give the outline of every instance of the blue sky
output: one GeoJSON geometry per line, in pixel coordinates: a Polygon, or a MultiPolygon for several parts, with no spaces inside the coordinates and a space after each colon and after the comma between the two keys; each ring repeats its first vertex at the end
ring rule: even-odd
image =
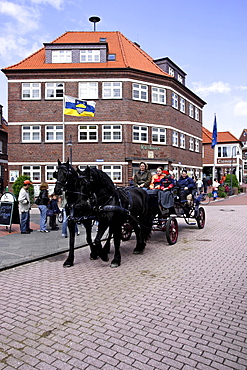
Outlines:
{"type": "MultiPolygon", "coordinates": [[[[114,0],[92,0],[88,2],[71,0],[26,0],[4,1],[0,0],[0,68],[4,68],[18,62],[42,47],[43,43],[50,42],[67,31],[93,31],[93,25],[88,20],[90,16],[95,15],[101,17],[101,22],[97,24],[97,31],[121,31],[128,39],[139,43],[143,49],[154,59],[168,57],[187,73],[186,86],[208,103],[204,109],[203,125],[212,131],[215,112],[217,117],[218,131],[231,131],[238,139],[243,129],[247,127],[247,47],[246,43],[247,27],[246,17],[247,13],[247,0],[177,0],[173,2],[166,0],[154,0],[150,2],[138,0],[126,0],[122,2],[114,0]]],[[[0,102],[4,107],[4,115],[7,119],[7,83],[4,74],[0,72],[0,102]]]]}

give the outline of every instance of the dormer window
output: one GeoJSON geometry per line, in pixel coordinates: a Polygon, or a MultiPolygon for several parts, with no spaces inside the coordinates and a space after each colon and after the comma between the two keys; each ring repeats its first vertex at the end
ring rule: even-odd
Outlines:
{"type": "Polygon", "coordinates": [[[181,83],[183,83],[183,79],[181,75],[179,73],[178,76],[178,81],[181,83]]]}
{"type": "Polygon", "coordinates": [[[85,63],[100,62],[100,50],[87,50],[85,49],[80,51],[80,62],[85,63]]]}
{"type": "Polygon", "coordinates": [[[100,38],[100,42],[106,42],[106,38],[102,37],[100,38]]]}
{"type": "Polygon", "coordinates": [[[174,77],[174,69],[170,67],[169,68],[169,72],[168,73],[172,76],[174,77]]]}
{"type": "Polygon", "coordinates": [[[71,63],[72,61],[72,54],[71,50],[52,50],[52,63],[71,63]]]}
{"type": "Polygon", "coordinates": [[[115,61],[116,59],[116,54],[108,54],[108,61],[115,61]]]}

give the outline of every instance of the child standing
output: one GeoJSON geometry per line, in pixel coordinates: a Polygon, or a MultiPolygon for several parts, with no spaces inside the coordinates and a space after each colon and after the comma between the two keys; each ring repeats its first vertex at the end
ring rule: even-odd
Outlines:
{"type": "Polygon", "coordinates": [[[59,230],[59,229],[56,224],[56,217],[60,212],[60,208],[59,210],[57,196],[54,194],[52,194],[50,202],[48,207],[49,209],[49,210],[53,211],[53,213],[50,217],[49,225],[51,228],[51,230],[59,230]]]}

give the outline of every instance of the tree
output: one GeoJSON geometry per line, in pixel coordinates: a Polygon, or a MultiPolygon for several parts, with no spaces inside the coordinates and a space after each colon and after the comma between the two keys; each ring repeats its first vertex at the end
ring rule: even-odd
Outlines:
{"type": "Polygon", "coordinates": [[[231,183],[231,175],[232,177],[232,187],[239,187],[239,183],[237,178],[236,175],[230,174],[229,174],[226,176],[225,183],[227,183],[230,187],[231,183]]]}
{"type": "MultiPolygon", "coordinates": [[[[25,180],[30,180],[31,182],[30,177],[29,177],[26,175],[23,175],[19,176],[12,186],[14,195],[15,195],[16,199],[18,199],[19,193],[22,187],[25,180]]],[[[30,201],[31,204],[34,203],[34,189],[33,185],[30,185],[29,189],[30,201]]]]}

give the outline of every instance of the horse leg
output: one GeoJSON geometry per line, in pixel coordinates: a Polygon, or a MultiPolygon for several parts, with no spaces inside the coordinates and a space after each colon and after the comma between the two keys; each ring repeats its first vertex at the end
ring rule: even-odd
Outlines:
{"type": "Polygon", "coordinates": [[[102,248],[101,239],[103,236],[108,226],[100,222],[99,221],[97,234],[94,240],[95,247],[98,255],[102,260],[106,262],[109,260],[108,255],[108,253],[102,248]]]}
{"type": "Polygon", "coordinates": [[[74,220],[70,219],[68,220],[69,238],[69,254],[66,260],[63,265],[65,267],[69,267],[73,266],[74,262],[74,252],[75,234],[75,224],[74,220]]]}
{"type": "Polygon", "coordinates": [[[113,232],[111,229],[111,226],[109,229],[109,233],[106,241],[103,248],[103,251],[108,254],[110,253],[110,248],[111,240],[113,232]]]}
{"type": "Polygon", "coordinates": [[[133,251],[133,254],[142,254],[145,248],[146,244],[143,237],[142,238],[142,233],[140,228],[138,224],[134,224],[134,229],[136,236],[136,246],[133,251]]]}
{"type": "Polygon", "coordinates": [[[114,227],[114,245],[115,249],[113,261],[112,259],[111,264],[110,266],[113,268],[119,267],[121,263],[121,256],[120,249],[121,239],[121,235],[122,229],[120,224],[120,227],[114,227]]]}
{"type": "Polygon", "coordinates": [[[90,253],[90,259],[92,260],[96,260],[98,257],[97,250],[95,245],[92,240],[92,221],[89,219],[87,219],[83,221],[83,224],[86,230],[86,239],[87,243],[90,247],[91,252],[90,253]]]}

